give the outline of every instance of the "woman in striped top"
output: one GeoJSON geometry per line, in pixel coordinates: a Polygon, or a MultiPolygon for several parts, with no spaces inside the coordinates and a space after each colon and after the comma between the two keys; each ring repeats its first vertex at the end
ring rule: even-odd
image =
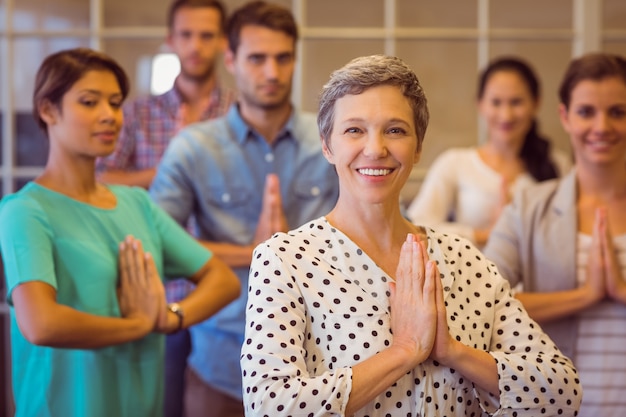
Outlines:
{"type": "Polygon", "coordinates": [[[622,393],[626,383],[626,325],[626,201],[626,59],[620,56],[596,53],[583,56],[570,63],[560,87],[560,116],[563,127],[569,133],[576,160],[575,169],[560,181],[555,180],[532,187],[516,195],[512,204],[506,208],[494,229],[485,250],[487,257],[494,261],[503,275],[520,291],[516,294],[533,318],[538,321],[566,355],[572,358],[579,371],[584,392],[580,416],[626,416],[626,398],[622,393]]]}

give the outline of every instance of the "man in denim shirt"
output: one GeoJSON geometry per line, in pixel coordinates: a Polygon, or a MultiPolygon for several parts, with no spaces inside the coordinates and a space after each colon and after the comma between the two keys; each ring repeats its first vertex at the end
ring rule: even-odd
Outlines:
{"type": "Polygon", "coordinates": [[[184,129],[174,138],[164,156],[150,190],[153,198],[182,225],[194,215],[196,237],[233,268],[241,280],[243,291],[240,297],[209,320],[191,328],[193,349],[189,361],[185,406],[186,416],[243,416],[239,355],[244,336],[246,295],[249,267],[254,247],[278,231],[286,231],[329,212],[335,204],[338,194],[338,181],[334,169],[322,155],[315,115],[297,112],[292,106],[290,98],[298,33],[295,21],[289,10],[279,6],[261,2],[251,2],[235,11],[228,22],[227,31],[229,46],[225,56],[225,65],[234,76],[239,92],[238,100],[224,117],[196,124],[184,129]]]}

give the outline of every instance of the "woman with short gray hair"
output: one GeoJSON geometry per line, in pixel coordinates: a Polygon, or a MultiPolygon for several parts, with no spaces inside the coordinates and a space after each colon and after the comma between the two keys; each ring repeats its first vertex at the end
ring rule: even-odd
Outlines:
{"type": "Polygon", "coordinates": [[[457,416],[510,415],[522,416],[575,415],[580,402],[581,391],[576,372],[571,363],[528,316],[494,266],[465,239],[413,225],[401,215],[398,196],[419,156],[428,117],[425,97],[415,74],[398,58],[382,56],[360,57],[333,73],[321,96],[319,120],[324,155],[337,169],[340,187],[339,201],[329,214],[288,233],[279,233],[256,248],[250,270],[246,334],[241,355],[245,406],[247,416],[457,416]]]}

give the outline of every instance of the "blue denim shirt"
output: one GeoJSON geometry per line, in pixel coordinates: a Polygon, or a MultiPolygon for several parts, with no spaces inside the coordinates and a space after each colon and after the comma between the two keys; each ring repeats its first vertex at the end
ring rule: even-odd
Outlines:
{"type": "MultiPolygon", "coordinates": [[[[327,213],[334,207],[338,196],[338,180],[335,170],[322,155],[318,129],[314,114],[294,112],[275,141],[271,145],[259,134],[246,125],[235,103],[224,117],[194,124],[183,130],[174,138],[163,157],[149,192],[155,201],[183,225],[192,214],[195,218],[197,237],[203,240],[249,246],[253,241],[261,208],[265,178],[268,173],[276,173],[280,180],[283,207],[290,228],[294,229],[303,224],[327,213]]],[[[211,318],[191,328],[193,348],[189,362],[196,373],[211,386],[235,398],[242,398],[239,358],[244,332],[249,267],[234,269],[241,282],[242,295],[211,318]]]]}

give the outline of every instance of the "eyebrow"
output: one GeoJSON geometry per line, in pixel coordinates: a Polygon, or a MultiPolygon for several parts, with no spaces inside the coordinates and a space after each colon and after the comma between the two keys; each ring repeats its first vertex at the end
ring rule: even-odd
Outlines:
{"type": "MultiPolygon", "coordinates": [[[[355,117],[354,117],[341,121],[341,123],[349,123],[362,122],[366,120],[365,118],[355,117]]],[[[385,123],[402,123],[407,125],[411,124],[407,121],[403,119],[395,118],[393,118],[389,120],[385,123]]]]}
{"type": "MultiPolygon", "coordinates": [[[[104,94],[101,90],[89,89],[82,89],[84,90],[79,90],[79,93],[88,93],[98,95],[104,95],[104,94]]],[[[122,95],[121,91],[117,91],[112,94],[111,95],[111,96],[115,96],[117,95],[121,96],[122,95]]]]}

